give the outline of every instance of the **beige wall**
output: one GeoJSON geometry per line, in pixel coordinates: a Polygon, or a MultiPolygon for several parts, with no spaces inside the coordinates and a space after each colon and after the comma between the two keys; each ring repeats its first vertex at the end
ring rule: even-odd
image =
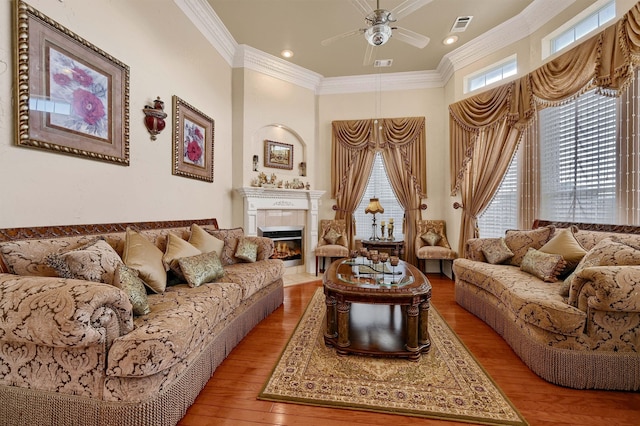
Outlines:
{"type": "Polygon", "coordinates": [[[80,223],[106,223],[110,222],[217,217],[221,226],[231,225],[231,203],[219,203],[220,194],[229,194],[232,186],[230,161],[220,160],[231,158],[231,69],[172,1],[163,1],[160,8],[155,0],[115,0],[107,1],[66,0],[62,2],[47,0],[30,0],[29,4],[57,22],[126,64],[130,67],[130,166],[126,167],[58,154],[14,145],[14,122],[12,100],[12,2],[1,0],[0,8],[0,227],[80,223]],[[172,138],[171,124],[172,108],[171,95],[177,95],[215,120],[215,160],[214,182],[210,183],[171,175],[172,138]],[[143,107],[158,96],[165,101],[165,112],[169,113],[167,127],[155,142],[151,140],[143,124],[143,107]]]}

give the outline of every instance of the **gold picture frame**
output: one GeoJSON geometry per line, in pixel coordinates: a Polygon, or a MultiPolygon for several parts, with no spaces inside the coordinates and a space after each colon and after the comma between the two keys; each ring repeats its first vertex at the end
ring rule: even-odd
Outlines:
{"type": "Polygon", "coordinates": [[[17,101],[16,113],[17,133],[16,145],[40,149],[129,166],[129,67],[123,63],[41,13],[23,1],[18,1],[15,5],[14,23],[15,97],[17,101]]]}
{"type": "Polygon", "coordinates": [[[291,170],[293,169],[293,157],[294,153],[293,149],[293,145],[269,140],[265,140],[264,153],[264,166],[267,167],[291,170]]]}
{"type": "Polygon", "coordinates": [[[214,181],[214,120],[174,94],[172,98],[173,104],[173,156],[172,173],[176,175],[210,182],[214,181]]]}

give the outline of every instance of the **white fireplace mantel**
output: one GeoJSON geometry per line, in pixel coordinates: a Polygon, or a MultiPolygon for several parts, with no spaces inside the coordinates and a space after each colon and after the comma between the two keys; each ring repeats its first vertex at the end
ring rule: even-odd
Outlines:
{"type": "Polygon", "coordinates": [[[305,243],[305,270],[310,273],[315,273],[313,253],[318,239],[318,216],[319,200],[326,191],[251,187],[243,187],[235,189],[244,198],[244,210],[243,227],[246,234],[252,236],[258,235],[258,210],[306,210],[305,243]]]}

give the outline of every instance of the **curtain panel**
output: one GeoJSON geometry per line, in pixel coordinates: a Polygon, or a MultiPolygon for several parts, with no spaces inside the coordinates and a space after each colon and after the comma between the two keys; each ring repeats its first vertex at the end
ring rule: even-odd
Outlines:
{"type": "Polygon", "coordinates": [[[354,247],[355,227],[353,223],[353,214],[363,196],[376,152],[381,150],[384,163],[392,186],[398,200],[405,210],[405,257],[410,263],[415,263],[413,244],[416,234],[415,222],[419,219],[421,199],[426,197],[426,133],[424,117],[395,118],[337,121],[332,122],[332,197],[336,199],[336,219],[346,219],[351,248],[354,247]]]}
{"type": "MultiPolygon", "coordinates": [[[[477,218],[487,206],[496,191],[521,140],[533,122],[538,110],[574,99],[579,95],[595,88],[603,95],[618,97],[633,79],[634,70],[640,62],[640,2],[614,24],[562,55],[515,81],[450,105],[450,157],[451,195],[461,194],[464,209],[459,244],[460,254],[466,240],[477,236],[477,218]],[[490,179],[478,173],[484,167],[489,167],[497,176],[490,179]]],[[[536,184],[525,181],[530,197],[527,201],[535,200],[536,184]]],[[[527,153],[537,150],[537,140],[528,140],[527,153]]],[[[527,205],[528,217],[538,206],[527,205]]]]}

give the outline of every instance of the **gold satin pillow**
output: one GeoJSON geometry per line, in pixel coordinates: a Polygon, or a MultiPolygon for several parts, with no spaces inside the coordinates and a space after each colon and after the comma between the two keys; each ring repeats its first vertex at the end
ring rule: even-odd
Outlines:
{"type": "Polygon", "coordinates": [[[156,293],[163,293],[166,288],[167,276],[165,267],[162,260],[163,256],[163,252],[150,241],[134,230],[127,228],[125,238],[125,245],[122,259],[126,266],[137,270],[141,279],[144,280],[148,287],[156,293]]]}
{"type": "Polygon", "coordinates": [[[173,233],[168,233],[167,246],[162,259],[166,270],[169,270],[173,261],[179,258],[192,256],[200,254],[202,251],[173,233]]]}
{"type": "Polygon", "coordinates": [[[204,253],[215,251],[217,253],[222,253],[224,245],[224,241],[215,237],[209,233],[203,228],[196,224],[192,224],[191,229],[191,234],[188,242],[199,250],[204,253]]]}

